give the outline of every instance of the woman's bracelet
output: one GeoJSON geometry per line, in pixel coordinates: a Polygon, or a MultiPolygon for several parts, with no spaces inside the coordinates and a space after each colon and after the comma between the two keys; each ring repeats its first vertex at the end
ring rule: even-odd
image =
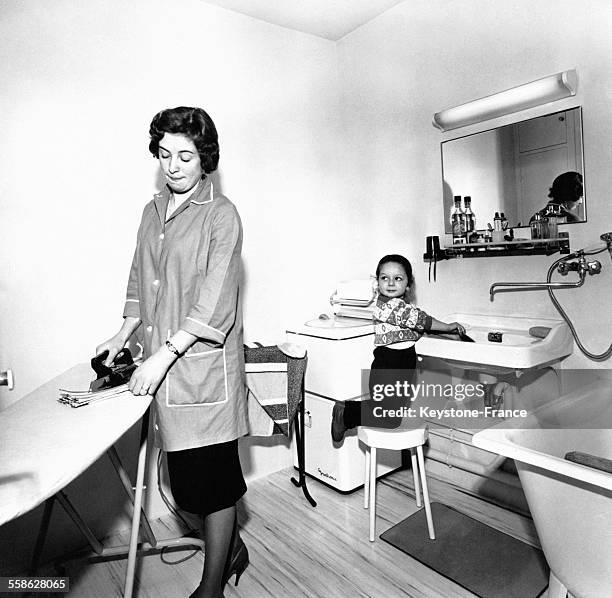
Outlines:
{"type": "Polygon", "coordinates": [[[168,340],[165,343],[166,348],[172,353],[176,356],[180,358],[181,354],[175,346],[168,340]]]}

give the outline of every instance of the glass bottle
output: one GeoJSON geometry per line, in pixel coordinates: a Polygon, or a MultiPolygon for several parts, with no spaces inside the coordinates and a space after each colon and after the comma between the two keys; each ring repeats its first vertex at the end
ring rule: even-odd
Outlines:
{"type": "Polygon", "coordinates": [[[471,196],[465,196],[464,201],[465,209],[464,209],[466,233],[469,238],[471,234],[475,231],[475,215],[471,208],[471,196]]]}
{"type": "Polygon", "coordinates": [[[497,231],[501,231],[502,229],[502,220],[500,215],[499,212],[495,212],[494,219],[494,230],[497,231]]]}
{"type": "Polygon", "coordinates": [[[530,225],[531,227],[531,239],[544,239],[548,238],[548,221],[546,217],[539,213],[536,213],[533,217],[530,225]]]}
{"type": "Polygon", "coordinates": [[[453,238],[453,242],[462,242],[457,240],[462,239],[464,235],[464,214],[461,208],[461,196],[454,196],[454,204],[452,210],[451,209],[450,221],[453,238]]]}
{"type": "Polygon", "coordinates": [[[548,224],[548,231],[547,238],[558,238],[558,225],[561,218],[561,206],[554,204],[549,204],[546,208],[545,216],[547,220],[548,224]]]}

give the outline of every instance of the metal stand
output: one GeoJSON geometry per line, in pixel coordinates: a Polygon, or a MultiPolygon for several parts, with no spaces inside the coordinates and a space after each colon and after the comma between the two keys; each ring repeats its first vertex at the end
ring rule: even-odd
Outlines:
{"type": "Polygon", "coordinates": [[[204,541],[197,538],[181,537],[164,540],[157,540],[142,506],[145,478],[149,411],[142,417],[136,485],[134,489],[114,447],[109,448],[107,453],[122,483],[127,494],[134,506],[132,518],[130,540],[129,544],[105,549],[71,503],[65,493],[61,491],[47,499],[30,567],[30,575],[36,575],[50,521],[54,503],[56,499],[64,509],[87,540],[91,550],[82,551],[56,562],[56,568],[69,561],[84,560],[91,563],[112,560],[128,556],[124,590],[124,598],[131,598],[133,591],[137,553],[146,554],[158,554],[165,548],[175,550],[196,549],[203,549],[204,541]],[[141,524],[147,541],[138,545],[139,528],[141,524]]]}
{"type": "Polygon", "coordinates": [[[301,487],[306,498],[312,507],[316,507],[317,503],[312,497],[309,492],[306,484],[305,465],[304,426],[305,418],[304,391],[304,385],[302,381],[300,404],[294,418],[294,430],[296,438],[296,445],[298,461],[298,480],[291,476],[291,482],[297,487],[301,487]]]}

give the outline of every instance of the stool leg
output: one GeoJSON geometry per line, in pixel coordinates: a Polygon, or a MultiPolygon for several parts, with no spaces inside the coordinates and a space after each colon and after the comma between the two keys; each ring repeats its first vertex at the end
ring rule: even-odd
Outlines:
{"type": "Polygon", "coordinates": [[[416,505],[420,508],[422,506],[421,499],[421,494],[419,478],[419,470],[417,462],[416,452],[414,448],[410,448],[411,460],[413,476],[416,501],[416,505]]]}
{"type": "Polygon", "coordinates": [[[364,494],[364,508],[367,509],[369,505],[370,479],[370,460],[371,456],[370,453],[370,447],[366,445],[365,456],[365,471],[364,494]]]}
{"type": "Polygon", "coordinates": [[[435,534],[431,510],[428,490],[426,476],[422,444],[417,447],[417,451],[423,494],[424,504],[428,526],[429,534],[430,539],[435,540],[435,534]]]}
{"type": "Polygon", "coordinates": [[[376,477],[377,451],[376,447],[370,447],[370,466],[369,487],[370,493],[369,502],[370,515],[369,522],[370,522],[369,529],[369,540],[374,543],[375,539],[376,527],[376,485],[377,481],[376,477]]]}

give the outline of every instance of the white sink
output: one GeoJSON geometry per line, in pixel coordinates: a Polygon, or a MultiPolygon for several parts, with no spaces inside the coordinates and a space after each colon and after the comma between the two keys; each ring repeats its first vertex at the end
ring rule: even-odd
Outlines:
{"type": "Polygon", "coordinates": [[[436,357],[442,359],[451,365],[465,369],[496,372],[531,369],[545,366],[563,358],[572,353],[573,341],[569,328],[563,320],[540,318],[531,318],[455,313],[441,318],[446,322],[457,321],[464,325],[466,332],[475,342],[471,343],[452,340],[425,335],[417,344],[417,352],[421,355],[436,357]],[[537,326],[551,328],[546,338],[539,338],[529,334],[529,330],[537,326]],[[487,339],[490,332],[502,332],[501,342],[492,342],[487,339]]]}
{"type": "Polygon", "coordinates": [[[565,595],[565,589],[575,596],[612,596],[612,580],[609,557],[612,552],[612,474],[566,460],[564,455],[573,451],[612,460],[612,384],[610,380],[599,380],[542,406],[526,416],[513,418],[475,434],[472,439],[474,446],[515,460],[520,478],[546,558],[551,568],[551,587],[560,588],[556,596],[565,595]]]}

